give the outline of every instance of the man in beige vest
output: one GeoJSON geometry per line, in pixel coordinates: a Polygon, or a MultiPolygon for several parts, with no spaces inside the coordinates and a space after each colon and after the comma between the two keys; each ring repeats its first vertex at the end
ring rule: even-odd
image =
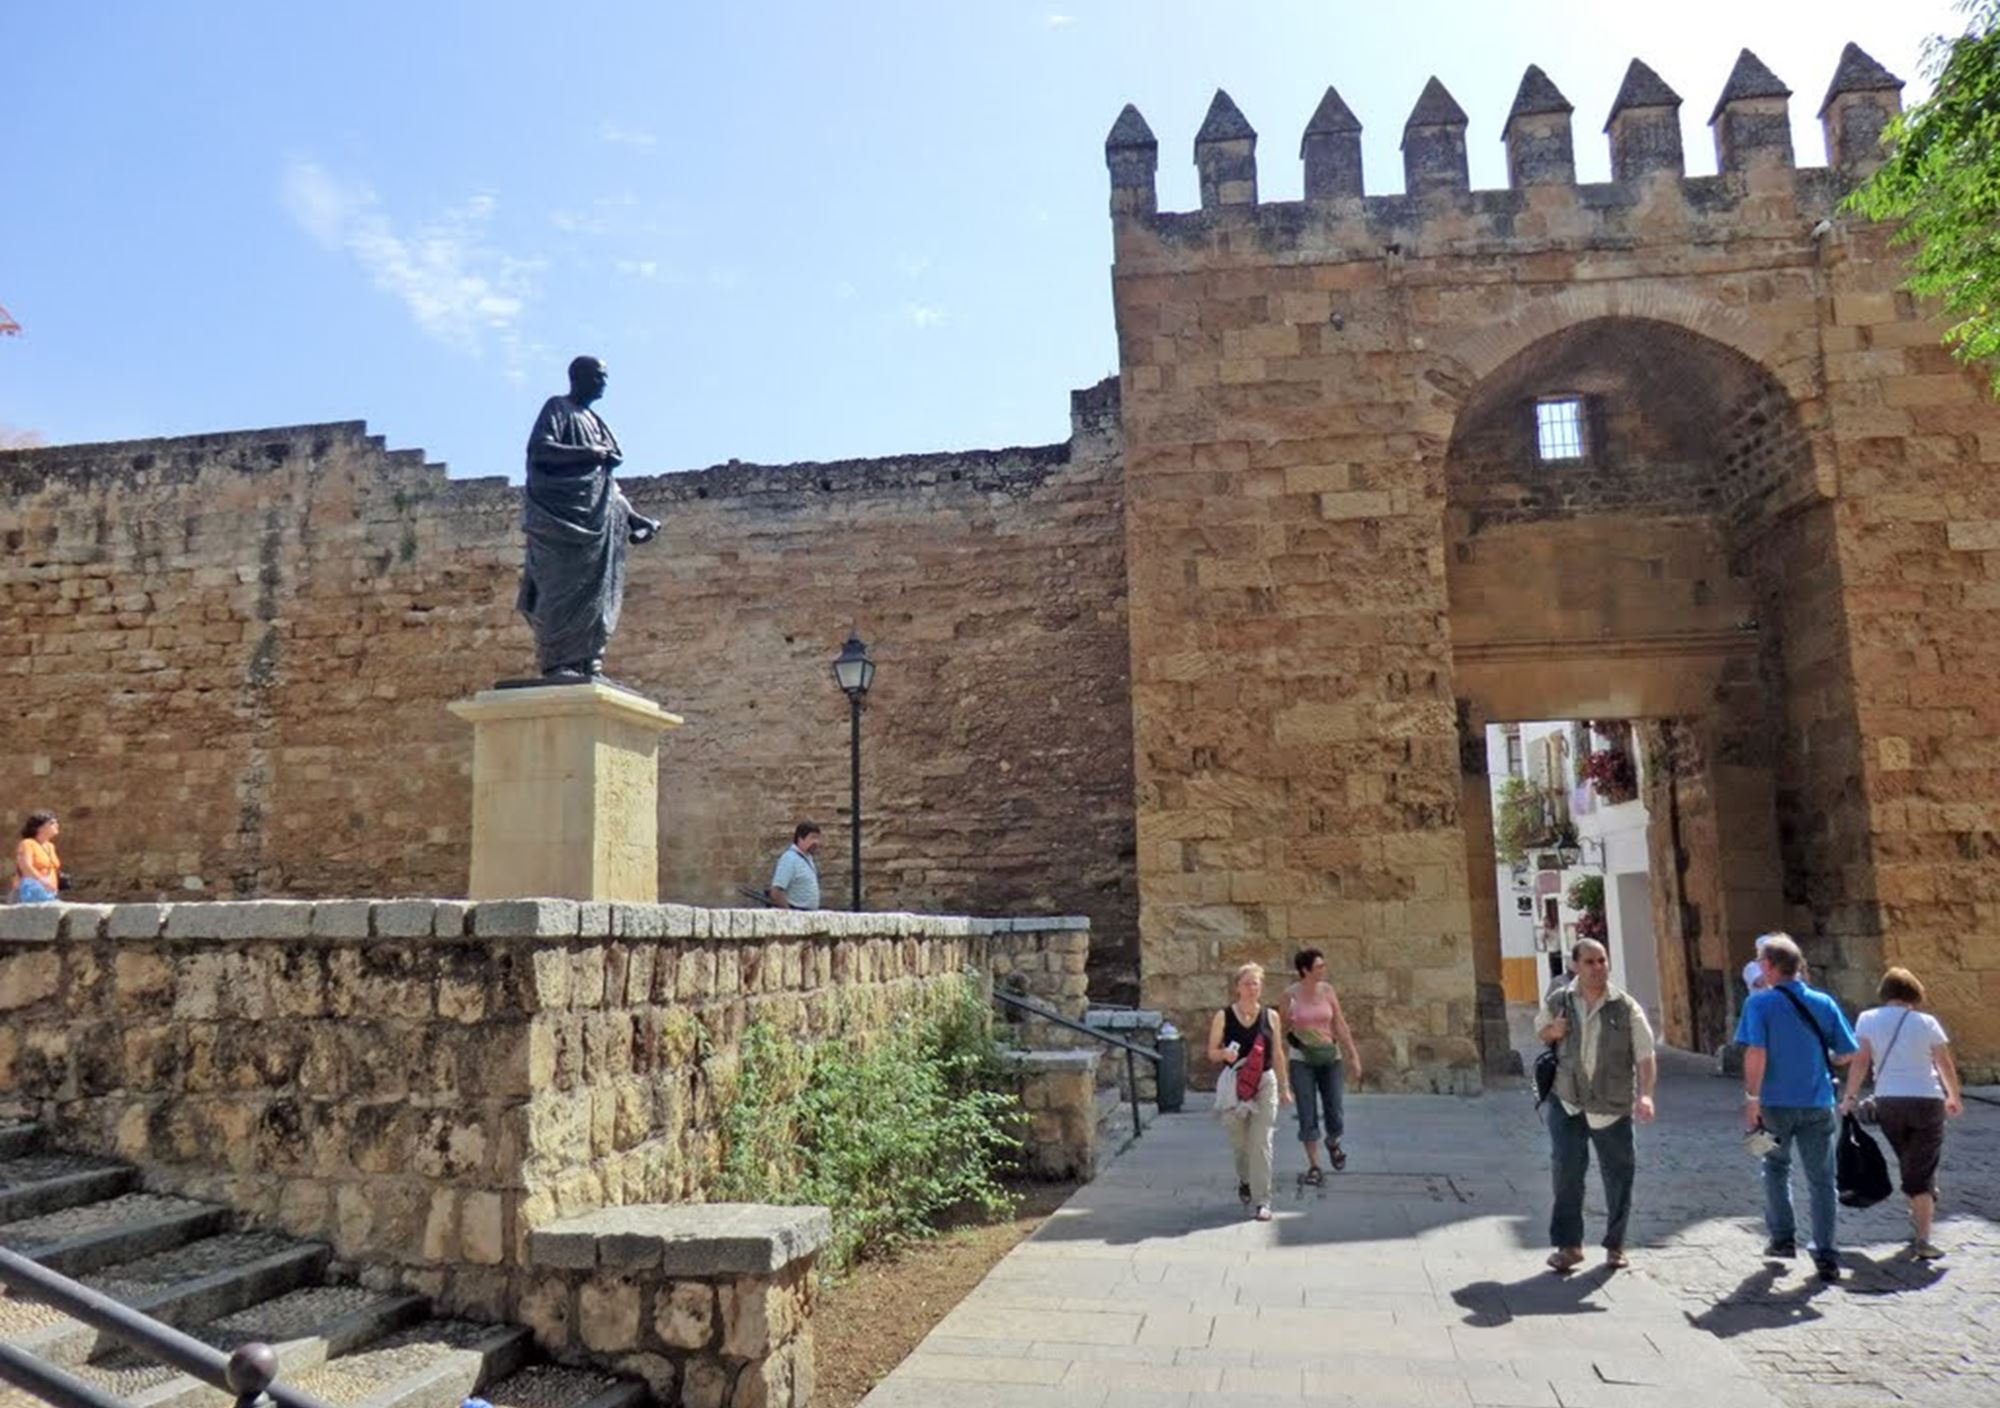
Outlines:
{"type": "Polygon", "coordinates": [[[1594,939],[1581,939],[1570,950],[1577,979],[1547,995],[1536,1020],[1540,1040],[1559,1044],[1559,1065],[1547,1111],[1552,1144],[1554,1203],[1549,1230],[1554,1250],[1546,1260],[1551,1269],[1564,1274],[1582,1263],[1584,1185],[1593,1148],[1597,1153],[1606,1206],[1605,1265],[1614,1269],[1628,1265],[1624,1249],[1636,1164],[1633,1121],[1652,1122],[1657,1068],[1653,1035],[1640,1004],[1609,981],[1607,949],[1594,939]]]}

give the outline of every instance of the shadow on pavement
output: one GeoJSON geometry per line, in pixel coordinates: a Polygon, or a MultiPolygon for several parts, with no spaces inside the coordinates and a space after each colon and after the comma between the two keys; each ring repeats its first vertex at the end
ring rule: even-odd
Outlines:
{"type": "Polygon", "coordinates": [[[1463,1322],[1469,1326],[1491,1328],[1505,1325],[1522,1316],[1603,1314],[1610,1308],[1606,1304],[1589,1299],[1617,1273],[1602,1264],[1590,1271],[1566,1276],[1549,1271],[1516,1282],[1478,1281],[1450,1291],[1452,1301],[1468,1312],[1463,1322]]]}

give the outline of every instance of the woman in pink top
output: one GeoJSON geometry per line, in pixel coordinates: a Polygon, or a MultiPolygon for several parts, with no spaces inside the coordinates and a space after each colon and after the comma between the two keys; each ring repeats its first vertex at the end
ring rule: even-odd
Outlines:
{"type": "Polygon", "coordinates": [[[1308,948],[1295,954],[1294,965],[1300,979],[1285,990],[1283,1015],[1289,1041],[1298,1049],[1301,1079],[1295,1081],[1300,1138],[1310,1164],[1304,1182],[1317,1187],[1325,1181],[1320,1162],[1321,1125],[1323,1120],[1329,1160],[1336,1172],[1346,1167],[1346,1155],[1339,1142],[1344,1131],[1343,1088],[1347,1079],[1358,1081],[1362,1075],[1362,1062],[1332,984],[1326,980],[1326,962],[1320,949],[1308,948]]]}

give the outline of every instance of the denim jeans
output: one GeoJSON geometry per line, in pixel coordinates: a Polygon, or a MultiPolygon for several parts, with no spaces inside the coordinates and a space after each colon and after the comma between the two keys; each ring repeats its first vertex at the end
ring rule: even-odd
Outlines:
{"type": "Polygon", "coordinates": [[[1763,1158],[1763,1171],[1767,1230],[1772,1241],[1796,1243],[1796,1222],[1790,1182],[1792,1147],[1796,1143],[1809,1197],[1812,1243],[1816,1256],[1830,1256],[1834,1254],[1837,1205],[1835,1152],[1839,1125],[1833,1107],[1781,1107],[1764,1107],[1762,1117],[1765,1127],[1777,1141],[1777,1148],[1763,1158]]]}
{"type": "Polygon", "coordinates": [[[1550,1243],[1557,1248],[1581,1247],[1584,1233],[1583,1206],[1586,1176],[1592,1148],[1596,1150],[1607,1212],[1604,1247],[1623,1248],[1631,1210],[1637,1160],[1632,1119],[1628,1116],[1602,1129],[1591,1128],[1586,1114],[1569,1115],[1558,1098],[1548,1101],[1548,1121],[1551,1137],[1554,1202],[1550,1223],[1550,1243]]]}
{"type": "Polygon", "coordinates": [[[1327,1143],[1336,1145],[1344,1132],[1344,1061],[1336,1061],[1316,1068],[1299,1057],[1291,1062],[1299,1128],[1299,1138],[1302,1143],[1316,1142],[1321,1138],[1323,1121],[1327,1143]]]}

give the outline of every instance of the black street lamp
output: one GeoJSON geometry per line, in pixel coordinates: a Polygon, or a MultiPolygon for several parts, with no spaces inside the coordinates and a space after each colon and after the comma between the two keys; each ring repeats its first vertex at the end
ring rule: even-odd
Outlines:
{"type": "Polygon", "coordinates": [[[862,908],[860,753],[859,731],[862,705],[874,679],[876,668],[856,630],[852,630],[832,668],[835,679],[850,701],[851,839],[852,910],[859,912],[862,908]]]}

